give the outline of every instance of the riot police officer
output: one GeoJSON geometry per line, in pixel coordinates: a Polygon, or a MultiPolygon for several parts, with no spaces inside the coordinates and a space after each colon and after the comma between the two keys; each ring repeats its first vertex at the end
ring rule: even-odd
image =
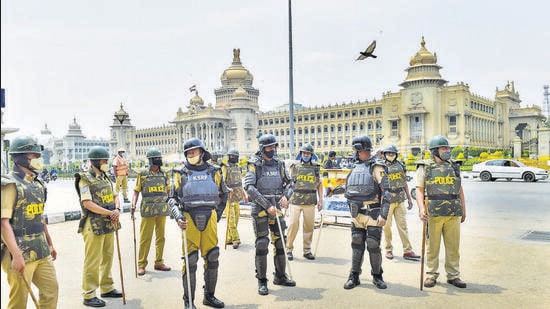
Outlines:
{"type": "Polygon", "coordinates": [[[406,180],[406,168],[404,164],[397,159],[398,153],[396,146],[392,144],[382,150],[386,165],[387,165],[391,196],[390,197],[390,207],[386,223],[383,229],[385,241],[386,258],[393,259],[392,232],[392,218],[394,218],[399,235],[402,242],[404,259],[417,261],[420,257],[413,252],[411,244],[409,240],[406,218],[406,211],[403,203],[407,198],[408,204],[407,209],[411,210],[413,206],[412,201],[406,180]]]}
{"type": "Polygon", "coordinates": [[[142,196],[140,211],[141,216],[140,239],[138,258],[138,275],[144,275],[153,234],[154,230],[156,237],[155,244],[156,252],[154,266],[154,270],[169,271],[172,269],[164,264],[163,255],[165,240],[165,228],[166,218],[170,213],[168,205],[166,201],[168,197],[169,187],[169,179],[162,169],[162,154],[157,148],[151,148],[146,153],[149,165],[149,170],[140,171],[137,178],[132,201],[131,213],[133,216],[140,192],[142,196]]]}
{"type": "Polygon", "coordinates": [[[119,199],[114,195],[111,181],[107,173],[109,169],[108,161],[110,156],[106,148],[99,146],[93,146],[87,156],[91,163],[88,171],[75,173],[75,187],[79,197],[82,210],[82,216],[79,223],[78,232],[83,235],[85,253],[83,264],[82,286],[84,299],[84,305],[94,307],[105,307],[105,301],[96,297],[96,289],[100,287],[101,297],[118,298],[122,297],[122,293],[115,289],[111,270],[114,256],[114,235],[115,229],[120,229],[119,217],[120,213],[119,199]]]}
{"type": "Polygon", "coordinates": [[[238,248],[241,242],[237,227],[240,215],[240,206],[239,201],[244,200],[247,204],[248,200],[242,185],[242,177],[241,168],[238,164],[239,158],[239,152],[233,148],[228,151],[228,163],[222,163],[221,166],[223,177],[226,184],[231,190],[229,195],[225,212],[227,220],[228,228],[227,238],[225,240],[225,244],[231,244],[235,250],[238,248]]]}
{"type": "Polygon", "coordinates": [[[41,154],[43,147],[30,137],[18,137],[12,141],[9,153],[14,163],[13,171],[1,177],[1,233],[2,239],[0,256],[2,268],[6,274],[10,290],[8,308],[26,308],[28,295],[23,278],[29,283],[33,283],[39,288],[39,308],[57,308],[58,296],[58,284],[55,270],[52,260],[56,259],[57,253],[54,247],[46,225],[43,216],[46,199],[46,188],[38,176],[39,171],[43,169],[41,154]]]}
{"type": "Polygon", "coordinates": [[[287,235],[288,239],[287,244],[287,253],[289,261],[293,259],[293,244],[299,228],[300,218],[300,214],[304,215],[302,227],[303,231],[303,256],[309,260],[314,260],[315,258],[311,251],[311,245],[313,237],[315,214],[315,208],[322,211],[322,200],[323,192],[320,174],[320,165],[314,161],[315,156],[313,146],[309,143],[302,146],[298,157],[299,163],[292,164],[290,168],[290,172],[294,185],[293,193],[290,199],[290,221],[287,235]]]}
{"type": "Polygon", "coordinates": [[[253,225],[256,238],[255,243],[255,259],[256,275],[259,287],[257,292],[261,295],[268,295],[266,271],[267,273],[267,258],[269,242],[268,234],[271,230],[271,242],[275,247],[274,253],[275,277],[273,281],[275,285],[293,286],[297,284],[286,275],[285,241],[284,236],[285,223],[280,208],[287,208],[289,199],[292,194],[292,182],[286,171],[284,162],[276,157],[276,151],[278,143],[274,135],[264,134],[259,139],[259,150],[248,162],[244,182],[245,189],[252,204],[252,213],[253,225]],[[275,216],[278,216],[282,230],[279,229],[275,216]]]}
{"type": "Polygon", "coordinates": [[[193,304],[196,282],[196,274],[199,250],[204,260],[204,293],[203,304],[209,306],[217,308],[223,308],[225,304],[214,296],[218,277],[218,263],[219,252],[217,230],[217,224],[225,208],[228,190],[223,179],[220,168],[207,162],[211,157],[202,141],[196,138],[191,138],[184,143],[184,153],[187,160],[182,167],[174,170],[173,181],[169,199],[170,211],[181,229],[185,229],[188,247],[183,251],[188,253],[182,269],[182,274],[185,308],[194,308],[193,304]],[[188,295],[189,288],[186,276],[190,276],[190,287],[192,295],[188,295]],[[185,263],[189,263],[189,275],[186,271],[185,263]]]}
{"type": "Polygon", "coordinates": [[[451,160],[451,150],[448,141],[445,137],[439,135],[433,137],[428,144],[431,154],[431,159],[419,162],[416,178],[417,182],[416,198],[419,209],[421,221],[427,222],[427,229],[429,237],[427,241],[426,279],[423,284],[428,288],[435,286],[438,278],[439,254],[441,238],[443,238],[445,250],[445,270],[447,274],[447,282],[459,288],[466,288],[466,283],[460,279],[460,255],[459,251],[460,239],[460,224],[465,221],[466,215],[465,198],[461,182],[459,165],[451,160]]]}
{"type": "Polygon", "coordinates": [[[345,289],[351,289],[360,284],[359,279],[365,248],[368,252],[371,266],[371,274],[373,278],[373,284],[380,289],[388,288],[383,279],[382,258],[380,244],[382,228],[386,222],[389,209],[389,201],[390,195],[388,179],[383,161],[371,156],[372,144],[371,139],[367,136],[357,136],[352,141],[352,145],[356,158],[355,166],[347,177],[345,195],[348,202],[352,218],[351,230],[352,264],[348,279],[344,286],[345,289]]]}

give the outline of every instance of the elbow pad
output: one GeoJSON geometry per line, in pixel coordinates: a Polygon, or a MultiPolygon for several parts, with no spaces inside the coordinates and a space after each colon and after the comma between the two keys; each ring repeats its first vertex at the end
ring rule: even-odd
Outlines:
{"type": "Polygon", "coordinates": [[[387,219],[390,207],[390,203],[391,193],[389,190],[384,190],[383,193],[381,204],[381,212],[380,214],[386,221],[387,219]]]}
{"type": "Polygon", "coordinates": [[[180,219],[185,220],[183,215],[180,209],[180,205],[179,204],[175,198],[169,198],[167,202],[170,208],[170,212],[171,212],[173,218],[176,220],[180,219]]]}

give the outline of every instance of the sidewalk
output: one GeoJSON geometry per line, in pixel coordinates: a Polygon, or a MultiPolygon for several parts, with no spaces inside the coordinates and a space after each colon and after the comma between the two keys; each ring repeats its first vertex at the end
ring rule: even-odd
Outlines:
{"type": "MultiPolygon", "coordinates": [[[[434,288],[419,290],[419,277],[420,263],[401,259],[400,241],[394,226],[395,258],[391,261],[383,258],[384,278],[388,285],[388,290],[377,290],[371,282],[370,269],[367,255],[363,265],[361,285],[351,290],[344,290],[343,285],[348,276],[351,254],[349,228],[333,225],[324,227],[316,261],[309,261],[302,257],[301,230],[294,245],[295,260],[289,263],[293,278],[297,283],[297,287],[280,287],[272,284],[273,264],[270,251],[268,261],[269,296],[257,295],[257,281],[254,276],[254,236],[250,218],[242,217],[239,224],[242,246],[236,250],[229,246],[226,251],[221,243],[220,268],[216,296],[225,302],[227,308],[347,308],[375,306],[390,308],[547,308],[550,304],[550,247],[549,243],[519,240],[520,232],[535,219],[527,217],[509,221],[506,228],[491,228],[489,234],[484,223],[473,218],[463,225],[461,253],[461,278],[468,283],[467,289],[459,289],[446,283],[442,260],[439,267],[443,274],[434,288]]],[[[123,213],[121,217],[122,228],[119,232],[127,305],[122,305],[122,299],[106,299],[108,308],[182,308],[181,253],[181,235],[173,220],[167,221],[165,263],[173,268],[171,272],[152,271],[154,248],[150,251],[146,275],[136,278],[134,274],[132,224],[129,213],[123,213]]],[[[78,220],[48,225],[59,257],[55,263],[60,289],[59,308],[88,308],[82,305],[81,286],[81,274],[84,248],[81,235],[77,234],[78,220]]],[[[415,251],[420,254],[421,226],[414,209],[407,213],[409,226],[409,235],[415,251]]],[[[198,308],[207,308],[202,305],[203,265],[201,259],[197,275],[196,304],[198,308]]],[[[6,308],[9,290],[3,271],[1,277],[1,307],[6,308]]],[[[117,289],[121,289],[118,259],[115,255],[113,273],[117,289]]],[[[225,232],[225,219],[221,219],[218,229],[219,238],[223,239],[225,232]]],[[[74,195],[68,200],[62,200],[66,204],[74,204],[74,195]]],[[[139,234],[139,214],[136,220],[136,229],[139,234]]],[[[317,228],[314,233],[314,245],[319,232],[317,228]]],[[[30,298],[28,308],[33,308],[30,298]]]]}

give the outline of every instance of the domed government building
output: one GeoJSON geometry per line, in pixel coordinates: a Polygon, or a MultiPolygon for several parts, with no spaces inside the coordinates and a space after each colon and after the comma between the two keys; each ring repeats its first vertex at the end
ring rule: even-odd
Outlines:
{"type": "MultiPolygon", "coordinates": [[[[416,153],[426,149],[428,141],[432,136],[441,134],[449,138],[450,145],[491,149],[510,149],[516,158],[526,150],[532,157],[549,156],[550,138],[550,128],[544,126],[545,117],[539,106],[521,107],[519,94],[512,81],[495,90],[494,98],[490,99],[471,92],[468,84],[463,82],[451,85],[442,77],[436,54],[428,50],[423,37],[419,49],[410,59],[405,78],[399,85],[400,91],[383,93],[380,100],[327,105],[313,108],[295,104],[294,120],[296,150],[305,143],[313,144],[317,153],[326,153],[331,150],[349,153],[351,140],[354,136],[366,134],[371,137],[376,147],[395,144],[402,154],[416,153]]],[[[143,158],[150,147],[156,147],[175,160],[181,160],[184,141],[192,137],[197,137],[204,141],[209,150],[224,153],[231,148],[237,148],[242,156],[249,156],[258,149],[257,137],[259,132],[274,134],[279,140],[279,154],[288,157],[293,157],[289,152],[289,112],[285,105],[271,111],[260,112],[258,102],[260,91],[253,87],[253,75],[241,64],[240,49],[233,49],[233,63],[220,75],[221,87],[214,90],[216,100],[215,105],[205,103],[196,90],[185,109],[179,108],[170,123],[159,127],[136,130],[122,106],[115,114],[111,128],[111,151],[121,145],[120,132],[124,133],[123,140],[131,158],[143,158]],[[126,120],[121,124],[116,118],[117,113],[126,113],[126,120]]],[[[325,102],[311,102],[319,105],[325,102]]]]}

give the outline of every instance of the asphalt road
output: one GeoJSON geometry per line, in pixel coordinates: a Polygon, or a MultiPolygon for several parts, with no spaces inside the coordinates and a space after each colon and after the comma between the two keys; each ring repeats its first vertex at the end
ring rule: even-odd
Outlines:
{"type": "MultiPolygon", "coordinates": [[[[349,228],[329,224],[323,230],[316,261],[308,261],[301,257],[301,231],[295,243],[295,260],[291,262],[292,274],[298,285],[292,288],[275,286],[269,281],[270,295],[261,297],[257,293],[257,282],[254,276],[254,241],[250,218],[242,218],[239,227],[243,244],[239,249],[221,250],[219,279],[216,296],[225,302],[227,308],[336,308],[377,306],[388,308],[550,308],[550,239],[543,241],[521,240],[522,236],[531,231],[550,232],[550,182],[525,183],[521,181],[500,181],[484,183],[477,180],[463,179],[467,203],[467,220],[462,226],[461,253],[461,278],[468,283],[467,289],[459,289],[445,283],[444,275],[434,288],[419,290],[419,263],[402,260],[399,237],[394,226],[394,260],[383,260],[384,277],[389,289],[379,290],[372,285],[368,260],[364,262],[361,285],[351,290],[342,289],[349,271],[351,254],[349,228]]],[[[183,308],[181,277],[181,236],[173,221],[167,223],[165,258],[172,272],[157,272],[148,267],[145,276],[134,278],[132,222],[126,212],[121,219],[123,227],[119,233],[127,304],[123,305],[121,300],[107,300],[107,308],[183,308]]],[[[83,238],[76,233],[78,221],[51,224],[49,228],[60,256],[55,263],[60,289],[59,308],[84,308],[80,289],[83,254],[83,238]]],[[[51,185],[49,203],[62,205],[75,204],[75,198],[71,184],[59,182],[51,185]]],[[[410,238],[415,251],[420,253],[421,227],[416,207],[407,213],[410,238]]],[[[202,309],[202,262],[199,262],[196,305],[202,309]]],[[[6,309],[9,290],[3,271],[1,277],[1,306],[6,309]]],[[[120,289],[119,265],[116,256],[113,271],[116,286],[120,289]]],[[[225,231],[225,218],[219,224],[218,235],[223,238],[225,231]]],[[[272,280],[273,265],[271,261],[268,265],[268,278],[272,280]]],[[[439,270],[443,272],[443,251],[439,270]]],[[[153,248],[150,253],[150,264],[154,255],[153,248]]],[[[314,245],[319,232],[315,230],[314,245]]],[[[30,298],[28,308],[33,308],[30,298]]],[[[139,231],[139,215],[136,224],[139,231]]]]}

